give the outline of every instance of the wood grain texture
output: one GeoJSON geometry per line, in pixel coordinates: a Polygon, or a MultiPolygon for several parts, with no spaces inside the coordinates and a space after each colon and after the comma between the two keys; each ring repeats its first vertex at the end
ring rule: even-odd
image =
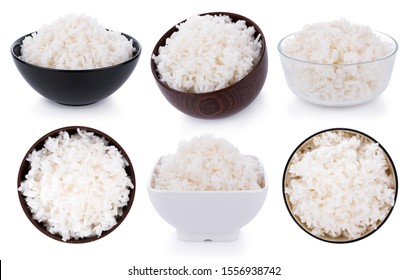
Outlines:
{"type": "MultiPolygon", "coordinates": [[[[150,62],[153,75],[160,90],[166,99],[176,108],[187,115],[198,118],[207,119],[214,119],[226,117],[234,114],[246,108],[259,95],[267,77],[268,67],[268,59],[266,41],[264,35],[259,27],[251,20],[243,16],[237,14],[224,12],[214,12],[201,15],[228,15],[234,21],[241,20],[245,20],[247,26],[253,26],[256,31],[255,36],[261,33],[262,43],[262,48],[259,61],[247,75],[239,81],[232,85],[223,89],[211,92],[197,94],[178,91],[171,88],[165,83],[160,81],[159,75],[156,69],[156,64],[152,58],[150,62]]],[[[158,50],[160,46],[164,46],[167,38],[178,29],[174,26],[162,36],[156,45],[153,51],[153,55],[158,55],[158,50]]]]}

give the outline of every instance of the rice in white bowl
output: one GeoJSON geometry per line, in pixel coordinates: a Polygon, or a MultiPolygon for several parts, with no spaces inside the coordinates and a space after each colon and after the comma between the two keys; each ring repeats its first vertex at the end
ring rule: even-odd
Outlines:
{"type": "Polygon", "coordinates": [[[25,38],[21,47],[21,59],[31,64],[43,67],[56,69],[77,70],[101,68],[116,65],[131,59],[134,51],[133,42],[117,31],[106,30],[102,25],[98,23],[97,19],[84,15],[69,14],[54,21],[48,25],[44,25],[35,32],[25,38]]]}
{"type": "Polygon", "coordinates": [[[158,51],[158,55],[152,57],[156,65],[160,80],[175,90],[191,93],[203,93],[222,89],[235,83],[247,75],[259,60],[262,46],[261,35],[255,36],[256,31],[253,26],[247,26],[245,20],[239,20],[234,23],[228,15],[197,15],[189,18],[182,23],[176,26],[178,30],[167,39],[165,46],[161,46],[158,51]]]}
{"type": "Polygon", "coordinates": [[[134,186],[125,169],[129,164],[118,149],[114,146],[109,145],[105,139],[85,130],[78,129],[76,134],[69,135],[66,131],[61,131],[56,138],[51,137],[47,139],[42,149],[33,151],[26,160],[30,163],[30,170],[18,189],[25,198],[34,219],[44,224],[47,230],[52,234],[57,234],[61,236],[63,241],[91,237],[97,237],[117,224],[116,218],[123,215],[123,207],[128,204],[130,191],[134,186]]]}
{"type": "Polygon", "coordinates": [[[195,191],[225,191],[254,190],[263,188],[265,184],[263,166],[256,157],[240,154],[239,150],[224,138],[216,138],[212,135],[204,135],[192,138],[190,141],[181,141],[175,154],[163,156],[153,172],[151,187],[155,189],[164,190],[195,191]]]}
{"type": "Polygon", "coordinates": [[[303,223],[312,234],[320,237],[343,238],[350,240],[359,238],[377,228],[387,217],[395,202],[395,175],[391,168],[388,158],[379,145],[366,137],[352,132],[339,130],[324,132],[313,137],[304,145],[296,151],[289,163],[285,176],[285,192],[287,201],[292,213],[303,223]]]}

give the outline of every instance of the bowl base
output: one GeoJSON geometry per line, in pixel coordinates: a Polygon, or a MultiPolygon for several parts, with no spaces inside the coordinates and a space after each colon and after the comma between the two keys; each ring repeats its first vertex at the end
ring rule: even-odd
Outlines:
{"type": "Polygon", "coordinates": [[[80,107],[84,106],[83,107],[87,106],[92,105],[98,102],[98,101],[88,103],[78,104],[65,103],[61,102],[57,102],[55,101],[56,104],[64,106],[76,107],[80,107]]]}
{"type": "Polygon", "coordinates": [[[223,242],[232,241],[236,240],[239,236],[239,230],[237,231],[225,233],[210,233],[206,234],[198,233],[190,233],[184,232],[177,230],[177,234],[179,239],[183,241],[198,242],[210,241],[217,242],[223,242]]]}

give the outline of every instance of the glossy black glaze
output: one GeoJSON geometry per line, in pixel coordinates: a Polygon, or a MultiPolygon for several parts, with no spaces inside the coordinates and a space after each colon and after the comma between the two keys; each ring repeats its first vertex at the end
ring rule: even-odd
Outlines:
{"type": "Polygon", "coordinates": [[[133,40],[133,44],[135,51],[131,59],[123,63],[109,67],[86,70],[66,70],[46,68],[37,66],[27,63],[20,59],[22,42],[26,36],[30,36],[31,33],[20,38],[13,43],[11,47],[11,53],[15,64],[21,74],[32,88],[45,97],[60,104],[75,106],[92,104],[101,100],[109,96],[121,87],[131,75],[137,64],[141,53],[141,46],[138,41],[128,35],[122,34],[127,38],[133,40]]]}

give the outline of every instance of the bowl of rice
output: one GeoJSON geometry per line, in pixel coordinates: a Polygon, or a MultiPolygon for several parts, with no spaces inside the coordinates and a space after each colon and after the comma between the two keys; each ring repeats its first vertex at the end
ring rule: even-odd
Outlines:
{"type": "Polygon", "coordinates": [[[158,214],[170,225],[176,229],[178,238],[184,241],[212,241],[219,242],[236,240],[239,235],[240,229],[255,218],[264,203],[268,189],[263,166],[257,157],[240,154],[236,147],[223,138],[216,138],[212,135],[204,135],[193,138],[189,141],[181,141],[175,154],[171,154],[161,157],[155,165],[148,186],[148,194],[153,205],[158,214]]]}
{"type": "Polygon", "coordinates": [[[397,41],[388,35],[371,29],[370,27],[349,22],[345,18],[328,22],[322,22],[305,25],[302,30],[284,37],[278,44],[278,49],[287,84],[291,91],[303,100],[314,104],[326,106],[350,106],[362,104],[371,101],[384,92],[390,81],[398,48],[397,41]]]}
{"type": "Polygon", "coordinates": [[[141,52],[141,45],[135,38],[123,33],[106,29],[94,18],[84,15],[69,14],[41,27],[35,32],[22,36],[11,45],[11,55],[18,70],[26,81],[33,89],[46,98],[60,104],[75,106],[87,105],[95,103],[109,96],[118,90],[127,80],[133,72],[138,62],[141,52]]]}
{"type": "Polygon", "coordinates": [[[334,243],[347,243],[360,240],[374,233],[385,223],[392,211],[396,201],[398,186],[396,169],[387,151],[373,138],[359,131],[343,128],[336,128],[322,131],[311,136],[299,145],[290,157],[286,166],[283,181],[283,191],[285,202],[290,214],[298,225],[309,234],[321,240],[334,243]]]}
{"type": "Polygon", "coordinates": [[[241,15],[225,12],[213,12],[193,16],[179,23],[166,32],[158,41],[153,51],[151,61],[151,69],[156,82],[164,97],[178,110],[190,116],[205,119],[216,119],[232,115],[246,108],[258,95],[262,89],[266,79],[268,66],[267,50],[265,37],[258,25],[251,20],[241,15]]]}
{"type": "Polygon", "coordinates": [[[57,129],[46,134],[33,144],[24,157],[19,170],[17,184],[19,201],[27,217],[37,229],[52,239],[68,243],[85,243],[101,239],[111,233],[123,222],[130,210],[134,200],[136,184],[134,170],[129,157],[121,146],[111,137],[105,133],[93,128],[78,126],[70,126],[57,129]]]}

